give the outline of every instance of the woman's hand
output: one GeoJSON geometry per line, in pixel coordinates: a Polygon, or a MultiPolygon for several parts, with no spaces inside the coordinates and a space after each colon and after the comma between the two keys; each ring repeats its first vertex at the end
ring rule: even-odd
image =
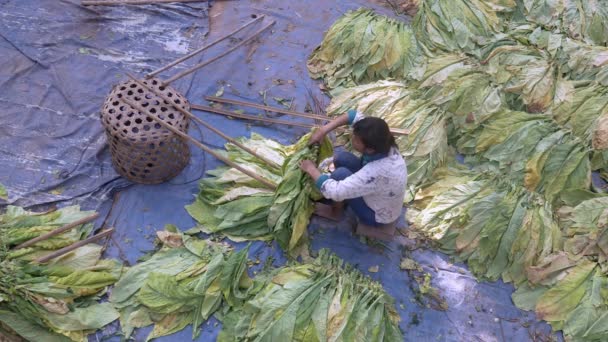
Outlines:
{"type": "Polygon", "coordinates": [[[321,176],[321,172],[318,169],[315,163],[310,160],[302,160],[300,164],[300,168],[306,173],[315,181],[321,176]]]}
{"type": "Polygon", "coordinates": [[[320,127],[320,128],[316,130],[312,133],[310,138],[309,141],[309,145],[312,145],[321,143],[324,138],[325,138],[326,134],[324,127],[320,127]]]}
{"type": "Polygon", "coordinates": [[[313,170],[317,170],[317,168],[315,164],[310,160],[302,160],[300,164],[300,168],[305,172],[310,175],[313,171],[313,170]]]}

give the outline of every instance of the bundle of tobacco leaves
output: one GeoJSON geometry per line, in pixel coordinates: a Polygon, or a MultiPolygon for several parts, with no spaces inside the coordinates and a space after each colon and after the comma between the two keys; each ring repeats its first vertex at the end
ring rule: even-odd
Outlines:
{"type": "Polygon", "coordinates": [[[504,92],[517,94],[519,98],[525,105],[528,112],[539,113],[548,109],[556,98],[561,95],[560,91],[563,87],[560,83],[559,71],[557,64],[546,50],[524,45],[503,45],[492,50],[483,62],[494,76],[497,83],[502,84],[504,92]]]}
{"type": "Polygon", "coordinates": [[[321,45],[314,50],[307,63],[308,69],[312,78],[323,78],[327,86],[331,89],[339,87],[350,86],[389,78],[402,79],[418,64],[418,47],[411,29],[403,22],[378,15],[370,10],[360,9],[356,11],[351,11],[336,21],[326,34],[321,45]]]}
{"type": "Polygon", "coordinates": [[[318,258],[311,263],[288,266],[272,271],[267,277],[263,286],[254,297],[246,301],[242,307],[233,309],[223,320],[223,328],[218,337],[218,341],[344,341],[402,341],[403,337],[398,325],[399,317],[394,307],[393,299],[385,292],[380,284],[363,275],[326,250],[321,250],[318,258]]]}
{"type": "Polygon", "coordinates": [[[454,52],[461,51],[476,56],[480,56],[480,47],[499,33],[503,32],[507,25],[499,14],[513,11],[517,3],[513,0],[423,0],[420,4],[412,25],[419,44],[430,57],[443,52],[454,52]]]}
{"type": "Polygon", "coordinates": [[[561,43],[562,52],[559,56],[560,60],[561,71],[569,76],[570,79],[577,81],[594,80],[604,86],[608,86],[608,48],[603,46],[598,46],[590,45],[577,41],[569,39],[564,39],[561,43]]]}
{"type": "Polygon", "coordinates": [[[608,196],[582,191],[574,191],[568,195],[568,206],[561,207],[556,216],[555,209],[540,196],[506,180],[491,174],[481,174],[473,170],[452,168],[437,170],[434,182],[417,193],[410,216],[414,228],[420,230],[440,244],[442,250],[462,261],[466,261],[474,274],[485,279],[513,282],[518,289],[513,296],[514,303],[522,309],[535,310],[539,317],[546,320],[557,330],[563,330],[568,340],[603,341],[608,333],[605,323],[608,316],[608,294],[604,289],[608,283],[605,272],[608,268],[608,196]]]}
{"type": "Polygon", "coordinates": [[[543,277],[536,283],[521,286],[512,296],[515,304],[522,309],[534,310],[538,316],[551,324],[554,329],[563,331],[564,336],[567,341],[605,341],[608,334],[608,294],[606,290],[608,283],[608,278],[596,262],[585,259],[577,261],[570,261],[566,255],[554,255],[547,264],[539,266],[539,271],[543,277]]]}
{"type": "Polygon", "coordinates": [[[608,100],[605,98],[608,93],[608,87],[593,83],[595,84],[574,89],[571,98],[567,101],[556,105],[552,108],[551,113],[555,121],[563,127],[570,130],[585,143],[586,146],[593,149],[592,166],[594,170],[601,169],[608,170],[608,100]]]}
{"type": "Polygon", "coordinates": [[[438,169],[434,177],[435,181],[418,192],[412,205],[415,210],[408,214],[414,228],[423,232],[429,237],[439,242],[442,250],[462,261],[467,261],[472,272],[478,277],[495,281],[501,278],[517,285],[526,281],[525,267],[533,266],[548,255],[561,250],[563,241],[557,220],[553,218],[552,207],[538,195],[530,192],[518,185],[491,174],[482,174],[468,169],[438,169]]]}
{"type": "Polygon", "coordinates": [[[588,44],[607,46],[608,40],[608,4],[602,0],[525,0],[518,3],[519,10],[525,15],[516,21],[526,21],[535,23],[544,27],[550,30],[557,30],[565,33],[571,38],[582,41],[588,44]]]}
{"type": "MultiPolygon", "coordinates": [[[[209,177],[200,180],[200,191],[193,204],[186,206],[188,213],[199,223],[198,230],[207,233],[219,233],[237,241],[251,239],[260,239],[265,240],[272,239],[272,231],[267,224],[268,212],[273,200],[274,193],[258,181],[234,168],[221,167],[207,172],[209,177]]],[[[282,171],[268,166],[258,159],[229,142],[224,153],[231,160],[276,184],[280,184],[282,177],[282,171]]],[[[239,138],[240,142],[251,148],[261,155],[279,165],[283,165],[289,151],[282,145],[274,141],[253,133],[250,139],[239,138]]]]}
{"type": "Polygon", "coordinates": [[[203,179],[200,184],[200,191],[194,203],[186,207],[191,216],[200,223],[197,229],[206,233],[219,233],[235,241],[257,239],[267,240],[276,239],[282,248],[292,255],[297,254],[297,248],[306,245],[306,228],[313,210],[313,199],[321,197],[309,177],[299,169],[300,160],[308,159],[319,162],[333,154],[331,143],[327,139],[319,146],[308,146],[310,135],[306,135],[293,145],[282,145],[254,134],[251,139],[241,139],[242,143],[280,165],[281,169],[270,168],[258,159],[230,144],[225,145],[227,156],[240,165],[272,181],[278,186],[274,193],[252,178],[233,168],[220,168],[208,172],[211,177],[203,179]]]}
{"type": "Polygon", "coordinates": [[[181,330],[191,323],[193,327],[193,340],[200,334],[199,326],[224,305],[228,307],[239,306],[247,299],[253,283],[246,272],[248,247],[234,253],[229,245],[200,239],[181,233],[174,229],[170,229],[156,233],[163,243],[162,248],[151,255],[145,260],[131,267],[116,284],[111,293],[110,300],[113,306],[119,310],[122,330],[127,339],[135,328],[155,325],[147,340],[171,334],[181,330]]]}
{"type": "Polygon", "coordinates": [[[606,289],[608,282],[607,272],[608,233],[608,197],[595,194],[575,205],[561,208],[559,212],[560,224],[564,233],[564,251],[548,256],[539,265],[527,269],[528,282],[519,288],[513,296],[513,300],[518,306],[530,310],[535,310],[539,317],[548,321],[556,329],[562,329],[567,340],[604,341],[608,333],[607,321],[608,317],[608,293],[606,289]]]}
{"type": "Polygon", "coordinates": [[[502,174],[518,184],[523,185],[530,190],[543,194],[545,199],[550,203],[554,203],[564,191],[574,189],[589,189],[591,185],[591,170],[588,150],[581,142],[566,131],[562,130],[545,115],[503,110],[493,114],[478,128],[461,135],[456,142],[458,151],[466,155],[468,161],[475,164],[490,163],[483,166],[502,174]]]}
{"type": "Polygon", "coordinates": [[[104,294],[106,287],[116,282],[121,275],[122,267],[117,261],[101,259],[103,247],[95,244],[88,244],[45,264],[33,263],[33,259],[43,256],[87,237],[93,228],[92,224],[86,224],[37,243],[30,247],[14,250],[14,246],[90,215],[93,213],[82,211],[76,206],[68,207],[53,211],[41,213],[30,212],[18,207],[9,206],[4,214],[0,215],[0,335],[18,336],[27,340],[50,341],[85,341],[88,334],[110,323],[118,318],[118,312],[108,303],[98,303],[99,297],[104,294]]]}

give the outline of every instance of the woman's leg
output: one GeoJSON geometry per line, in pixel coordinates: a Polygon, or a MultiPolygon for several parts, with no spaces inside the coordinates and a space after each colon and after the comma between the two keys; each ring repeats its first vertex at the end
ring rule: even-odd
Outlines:
{"type": "Polygon", "coordinates": [[[336,166],[336,169],[331,173],[330,178],[334,180],[340,181],[345,179],[353,174],[354,172],[348,168],[343,166],[339,167],[336,166]]]}
{"type": "Polygon", "coordinates": [[[361,159],[349,152],[342,151],[335,153],[333,162],[335,167],[336,171],[340,168],[345,168],[351,171],[351,174],[356,172],[360,170],[362,166],[361,159]]]}
{"type": "Polygon", "coordinates": [[[377,222],[375,217],[375,213],[365,202],[362,197],[357,197],[359,198],[349,199],[345,201],[346,203],[353,211],[359,219],[359,221],[369,226],[378,227],[383,224],[377,222]]]}

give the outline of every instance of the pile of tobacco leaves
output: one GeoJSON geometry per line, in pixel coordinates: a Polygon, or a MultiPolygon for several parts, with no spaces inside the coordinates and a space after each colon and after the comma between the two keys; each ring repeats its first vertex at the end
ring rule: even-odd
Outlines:
{"type": "Polygon", "coordinates": [[[332,143],[327,139],[320,145],[308,146],[310,135],[304,135],[295,145],[283,145],[253,133],[250,139],[241,138],[241,142],[257,152],[260,155],[281,165],[281,169],[269,167],[261,160],[231,144],[227,144],[225,154],[229,159],[275,183],[277,187],[276,191],[268,190],[263,184],[234,168],[221,167],[207,172],[210,177],[203,179],[200,184],[200,191],[194,203],[185,208],[199,224],[197,230],[207,233],[218,233],[235,241],[250,240],[276,240],[283,249],[293,256],[300,254],[307,246],[307,227],[314,208],[313,200],[321,197],[310,177],[302,172],[299,166],[300,161],[307,159],[319,162],[333,155],[332,143]]]}
{"type": "Polygon", "coordinates": [[[167,230],[156,232],[163,246],[129,269],[112,290],[110,301],[120,313],[121,326],[126,339],[137,328],[154,325],[147,340],[177,332],[189,325],[193,326],[193,339],[200,334],[200,326],[213,314],[224,323],[217,341],[357,341],[363,338],[367,341],[403,341],[398,324],[400,320],[391,297],[385,292],[380,284],[363,275],[326,250],[321,250],[317,258],[306,263],[295,263],[275,269],[268,265],[253,279],[248,274],[247,247],[237,252],[228,244],[198,238],[169,226],[167,230]]]}
{"type": "Polygon", "coordinates": [[[71,230],[39,242],[27,248],[15,249],[17,245],[92,214],[74,206],[48,212],[40,213],[29,212],[19,207],[9,206],[0,217],[0,334],[12,339],[19,337],[33,341],[85,341],[88,334],[105,326],[120,316],[110,303],[98,303],[108,286],[113,284],[121,277],[122,265],[114,260],[101,259],[103,247],[95,244],[86,245],[44,264],[36,264],[33,260],[86,238],[93,228],[91,224],[82,225],[71,230]]]}

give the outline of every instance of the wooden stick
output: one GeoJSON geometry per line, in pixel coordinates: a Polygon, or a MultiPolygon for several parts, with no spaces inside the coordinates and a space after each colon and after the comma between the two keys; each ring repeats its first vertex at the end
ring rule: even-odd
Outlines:
{"type": "Polygon", "coordinates": [[[184,139],[189,141],[206,152],[225,163],[226,164],[259,181],[271,190],[276,190],[276,185],[270,181],[258,175],[251,171],[246,169],[227,158],[217,153],[210,148],[201,143],[195,139],[184,133],[160,119],[158,116],[150,112],[138,104],[130,100],[123,96],[120,100],[128,105],[144,114],[149,116],[164,127],[184,139]]]}
{"type": "Polygon", "coordinates": [[[317,125],[297,122],[291,122],[291,121],[275,119],[250,115],[236,113],[216,108],[206,106],[190,104],[193,109],[227,116],[249,120],[265,122],[278,124],[295,126],[309,128],[317,127],[317,125]]]}
{"type": "Polygon", "coordinates": [[[234,51],[243,45],[247,43],[255,38],[260,34],[275,24],[274,19],[272,22],[254,33],[253,35],[245,39],[229,49],[217,56],[190,68],[164,81],[163,84],[165,86],[174,81],[180,78],[192,73],[197,70],[203,67],[216,61],[234,51]]]}
{"type": "Polygon", "coordinates": [[[168,3],[177,3],[204,2],[207,0],[113,0],[115,1],[109,0],[82,0],[80,5],[87,6],[99,5],[106,6],[133,5],[157,4],[168,3]]]}
{"type": "Polygon", "coordinates": [[[37,237],[29,240],[13,248],[16,250],[23,248],[29,247],[39,242],[50,238],[72,229],[77,226],[93,221],[99,217],[99,213],[93,213],[95,214],[80,219],[71,223],[65,225],[59,228],[47,233],[37,237]]]}
{"type": "MultiPolygon", "coordinates": [[[[327,121],[332,120],[328,117],[316,114],[304,113],[273,107],[258,104],[250,102],[228,99],[212,96],[205,96],[205,100],[215,102],[225,103],[249,107],[255,108],[271,112],[280,113],[294,116],[327,121]]],[[[409,135],[409,130],[405,129],[393,128],[389,128],[391,132],[395,135],[409,135]]]]}
{"type": "MultiPolygon", "coordinates": [[[[282,124],[308,128],[312,128],[319,127],[318,125],[287,121],[249,115],[235,113],[216,108],[199,105],[192,105],[191,103],[191,107],[196,110],[199,110],[209,112],[226,116],[230,116],[255,121],[260,121],[272,123],[282,124]]],[[[338,132],[343,132],[347,130],[342,127],[339,127],[335,130],[338,132]]]]}
{"type": "Polygon", "coordinates": [[[182,57],[146,75],[146,78],[150,78],[190,58],[226,39],[232,36],[246,28],[263,19],[266,15],[260,15],[260,16],[224,36],[219,38],[213,42],[202,47],[185,56],[182,57]]]}
{"type": "Polygon", "coordinates": [[[300,117],[328,121],[332,120],[329,117],[321,115],[315,114],[298,112],[285,109],[267,106],[245,101],[235,100],[223,98],[212,96],[204,96],[205,100],[215,102],[225,103],[255,108],[267,111],[272,112],[290,115],[300,117]]]}
{"type": "Polygon", "coordinates": [[[184,115],[192,119],[228,141],[233,144],[254,156],[264,162],[269,166],[278,169],[282,167],[275,162],[260,155],[251,149],[242,144],[233,138],[229,136],[224,133],[196,116],[188,111],[184,109],[176,103],[174,99],[156,91],[155,89],[145,84],[136,78],[131,74],[127,73],[128,77],[141,86],[160,97],[165,101],[170,104],[184,115]]]}
{"type": "Polygon", "coordinates": [[[44,263],[50,260],[58,257],[68,253],[78,248],[90,243],[98,240],[110,234],[114,231],[114,228],[110,228],[88,238],[84,240],[79,241],[69,246],[65,247],[47,255],[36,260],[36,263],[44,263]]]}

